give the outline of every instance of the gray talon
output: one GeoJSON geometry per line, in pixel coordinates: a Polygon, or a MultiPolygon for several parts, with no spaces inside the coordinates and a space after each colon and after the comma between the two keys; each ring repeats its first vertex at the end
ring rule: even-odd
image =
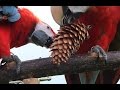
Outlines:
{"type": "Polygon", "coordinates": [[[97,46],[93,46],[91,49],[91,52],[94,52],[98,54],[98,58],[102,59],[100,60],[105,60],[105,64],[107,60],[107,56],[106,52],[102,49],[103,48],[98,45],[95,45],[97,46]]]}
{"type": "Polygon", "coordinates": [[[21,60],[17,57],[19,56],[13,55],[9,56],[11,57],[3,58],[3,59],[0,64],[0,66],[3,66],[7,63],[9,63],[13,61],[16,63],[16,73],[19,74],[20,72],[21,60]]]}
{"type": "Polygon", "coordinates": [[[16,73],[19,74],[20,72],[21,60],[17,57],[19,56],[14,55],[13,58],[15,60],[16,64],[16,73]]]}

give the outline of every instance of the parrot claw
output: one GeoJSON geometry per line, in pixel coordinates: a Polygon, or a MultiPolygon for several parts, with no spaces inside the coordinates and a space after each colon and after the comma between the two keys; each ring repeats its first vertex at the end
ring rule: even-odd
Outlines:
{"type": "Polygon", "coordinates": [[[92,47],[90,52],[91,56],[99,58],[96,60],[103,61],[104,60],[106,64],[107,60],[107,56],[106,52],[102,49],[103,48],[98,45],[97,45],[92,47]]]}
{"type": "Polygon", "coordinates": [[[14,55],[13,58],[13,59],[16,63],[16,73],[19,74],[20,72],[21,60],[17,57],[19,56],[14,55]]]}
{"type": "Polygon", "coordinates": [[[1,62],[0,67],[4,67],[8,68],[8,69],[12,67],[13,69],[14,65],[12,64],[11,63],[15,62],[16,64],[16,68],[15,66],[16,70],[16,73],[19,74],[20,72],[21,60],[17,57],[19,56],[13,55],[12,54],[10,58],[4,58],[1,62]]]}
{"type": "MultiPolygon", "coordinates": [[[[107,55],[106,52],[102,49],[103,48],[98,45],[92,47],[90,53],[89,51],[90,57],[92,57],[96,58],[98,62],[106,64],[107,59],[107,55]]],[[[84,72],[79,74],[80,78],[81,84],[95,84],[97,78],[99,74],[100,70],[98,70],[96,71],[84,72]]]]}

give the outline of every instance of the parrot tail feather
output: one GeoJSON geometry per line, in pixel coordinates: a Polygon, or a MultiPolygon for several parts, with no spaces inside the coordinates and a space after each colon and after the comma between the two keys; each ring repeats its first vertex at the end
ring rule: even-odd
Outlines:
{"type": "Polygon", "coordinates": [[[81,84],[95,84],[97,77],[100,71],[100,70],[96,71],[92,71],[88,72],[79,73],[81,84]]]}

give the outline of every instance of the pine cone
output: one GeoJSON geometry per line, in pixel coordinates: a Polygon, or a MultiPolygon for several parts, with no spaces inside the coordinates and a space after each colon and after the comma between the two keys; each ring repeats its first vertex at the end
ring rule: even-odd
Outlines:
{"type": "Polygon", "coordinates": [[[89,30],[88,26],[85,26],[85,25],[81,23],[76,23],[78,24],[72,23],[74,24],[69,24],[62,27],[60,29],[58,32],[58,33],[55,37],[53,41],[53,42],[50,47],[52,52],[51,54],[53,63],[58,64],[60,64],[62,62],[66,62],[72,54],[73,54],[79,50],[80,46],[80,45],[84,40],[89,38],[88,28],[89,30]]]}

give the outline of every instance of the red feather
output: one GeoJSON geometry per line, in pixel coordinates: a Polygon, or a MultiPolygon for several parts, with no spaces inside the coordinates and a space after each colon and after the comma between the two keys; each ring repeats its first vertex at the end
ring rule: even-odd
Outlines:
{"type": "MultiPolygon", "coordinates": [[[[81,54],[88,53],[89,50],[90,52],[91,47],[92,47],[96,45],[100,45],[105,51],[108,51],[109,47],[111,43],[115,37],[117,29],[117,26],[120,19],[120,12],[119,14],[120,7],[118,6],[92,6],[89,10],[84,13],[80,15],[80,19],[79,17],[75,22],[81,21],[80,22],[85,24],[86,25],[91,25],[92,29],[90,30],[89,31],[90,38],[87,40],[82,43],[84,44],[81,44],[81,47],[76,54],[81,54]]],[[[66,75],[66,79],[68,84],[71,84],[75,82],[76,83],[81,83],[77,81],[81,79],[79,79],[79,75],[75,74],[72,75],[66,75]],[[75,77],[77,78],[72,78],[75,77]]],[[[100,77],[99,75],[97,82],[102,83],[106,83],[104,82],[100,82],[100,77]]],[[[112,76],[112,72],[108,74],[112,76]]],[[[118,76],[116,80],[119,80],[118,76]]],[[[114,77],[110,78],[112,79],[114,77]]],[[[103,77],[102,78],[103,80],[103,77]]],[[[105,78],[104,79],[105,81],[105,78]]]]}
{"type": "Polygon", "coordinates": [[[35,26],[37,22],[41,22],[40,21],[32,12],[27,9],[23,8],[22,9],[18,8],[21,15],[20,21],[19,19],[17,22],[13,23],[8,22],[4,21],[0,21],[0,58],[4,56],[10,56],[10,49],[14,47],[19,47],[26,44],[27,42],[28,44],[28,36],[31,32],[32,31],[33,31],[35,26]]]}

